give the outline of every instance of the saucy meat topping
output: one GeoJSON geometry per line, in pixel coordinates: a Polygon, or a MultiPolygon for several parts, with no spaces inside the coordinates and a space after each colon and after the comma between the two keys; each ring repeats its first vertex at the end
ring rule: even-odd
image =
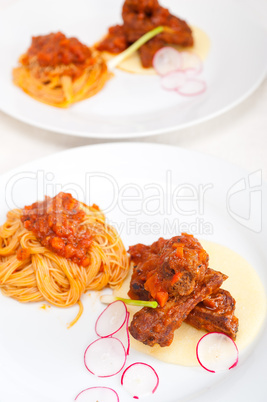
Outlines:
{"type": "Polygon", "coordinates": [[[227,276],[208,267],[209,256],[198,241],[191,235],[182,232],[182,235],[174,237],[168,240],[161,238],[150,246],[138,244],[129,248],[131,260],[134,265],[128,294],[130,298],[142,300],[157,300],[160,306],[155,309],[144,308],[137,312],[134,316],[129,329],[132,336],[145,344],[152,346],[157,343],[161,346],[169,346],[173,339],[174,331],[179,328],[184,320],[196,328],[200,328],[210,331],[218,331],[223,332],[235,339],[238,326],[238,319],[234,316],[235,302],[230,293],[219,288],[227,276]]]}
{"type": "Polygon", "coordinates": [[[202,283],[196,285],[192,294],[175,298],[173,297],[169,299],[163,307],[159,307],[155,309],[149,308],[143,308],[135,314],[129,328],[130,332],[133,337],[147,345],[151,346],[158,344],[163,347],[165,346],[169,346],[172,342],[175,330],[179,328],[190,312],[196,305],[220,287],[223,282],[224,278],[223,274],[212,270],[208,268],[206,274],[202,283]]]}
{"type": "Polygon", "coordinates": [[[73,198],[71,194],[61,192],[53,198],[47,197],[41,202],[36,202],[29,206],[25,206],[21,218],[22,223],[26,229],[34,233],[39,242],[45,247],[60,256],[71,260],[81,266],[88,266],[90,261],[87,255],[91,245],[93,238],[92,234],[82,225],[83,220],[85,216],[85,212],[81,209],[80,204],[77,200],[73,198]]]}
{"type": "Polygon", "coordinates": [[[44,68],[55,68],[61,66],[68,66],[73,65],[76,67],[68,70],[64,69],[64,74],[77,77],[83,73],[84,68],[94,63],[94,59],[92,56],[92,52],[90,48],[83,44],[75,37],[68,38],[60,32],[45,35],[32,37],[32,42],[26,54],[22,56],[20,60],[22,64],[27,66],[31,63],[38,63],[38,65],[44,68]]]}
{"type": "Polygon", "coordinates": [[[236,339],[236,334],[238,330],[238,319],[234,316],[235,306],[235,301],[229,292],[223,289],[219,289],[210,295],[196,306],[190,313],[186,319],[186,322],[191,325],[198,329],[203,329],[209,332],[222,332],[229,336],[234,340],[236,339]]]}
{"type": "Polygon", "coordinates": [[[152,297],[163,307],[170,296],[183,296],[191,293],[197,282],[201,282],[204,278],[209,259],[208,255],[199,242],[191,235],[184,233],[180,236],[173,237],[169,240],[165,240],[161,238],[150,246],[138,244],[129,248],[129,253],[134,264],[138,264],[133,273],[130,286],[129,297],[147,300],[152,297]]]}
{"type": "Polygon", "coordinates": [[[157,0],[125,0],[122,11],[123,25],[117,25],[110,28],[106,37],[97,45],[97,49],[101,51],[107,51],[111,53],[120,53],[147,32],[158,26],[164,26],[166,30],[141,47],[140,54],[142,65],[146,68],[152,66],[153,57],[156,51],[162,47],[169,44],[179,45],[184,47],[193,45],[193,38],[191,29],[186,22],[171,14],[168,9],[161,7],[157,0]]]}

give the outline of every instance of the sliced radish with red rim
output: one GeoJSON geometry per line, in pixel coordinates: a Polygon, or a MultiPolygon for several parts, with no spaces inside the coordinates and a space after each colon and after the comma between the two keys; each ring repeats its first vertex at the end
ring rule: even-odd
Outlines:
{"type": "Polygon", "coordinates": [[[238,349],[234,341],[228,336],[222,333],[213,332],[205,335],[199,340],[196,350],[197,356],[198,361],[202,367],[208,371],[215,373],[216,372],[231,369],[237,365],[238,361],[238,349]]]}
{"type": "Polygon", "coordinates": [[[99,377],[107,377],[115,375],[122,370],[125,364],[126,360],[126,352],[122,342],[118,339],[110,337],[100,338],[95,341],[88,346],[85,352],[84,357],[84,362],[87,369],[93,374],[99,377]]]}
{"type": "Polygon", "coordinates": [[[126,320],[124,324],[120,329],[120,330],[116,332],[113,336],[114,337],[120,340],[125,348],[127,356],[128,354],[129,356],[130,344],[130,338],[128,326],[129,326],[129,320],[130,314],[128,311],[127,314],[126,320]]]}
{"type": "Polygon", "coordinates": [[[171,47],[163,47],[156,52],[153,58],[153,66],[156,71],[159,75],[165,75],[181,68],[181,63],[182,63],[180,54],[178,51],[171,47]]]}
{"type": "Polygon", "coordinates": [[[184,84],[180,86],[176,89],[179,94],[185,96],[194,96],[199,95],[205,92],[206,88],[206,84],[204,81],[196,79],[190,78],[191,79],[188,78],[184,84]]]}
{"type": "Polygon", "coordinates": [[[195,70],[192,68],[188,68],[183,70],[186,75],[186,78],[189,79],[193,78],[194,79],[195,79],[197,75],[195,70]]]}
{"type": "Polygon", "coordinates": [[[125,388],[134,398],[138,399],[143,396],[151,395],[155,392],[158,386],[159,382],[159,378],[155,370],[149,365],[141,362],[138,362],[133,364],[126,368],[122,375],[121,379],[121,383],[125,388]]]}
{"type": "Polygon", "coordinates": [[[187,77],[187,76],[185,72],[186,71],[179,70],[172,72],[171,72],[161,77],[161,83],[163,88],[167,90],[173,90],[177,89],[186,83],[187,77]]]}
{"type": "Polygon", "coordinates": [[[202,71],[203,65],[202,61],[199,56],[194,53],[184,51],[180,53],[181,59],[181,69],[186,70],[191,69],[189,70],[194,70],[195,74],[199,74],[202,71]]]}
{"type": "Polygon", "coordinates": [[[105,310],[101,313],[96,322],[95,329],[97,335],[101,337],[107,337],[112,335],[122,328],[126,320],[127,316],[127,309],[125,303],[119,300],[117,300],[108,305],[105,310]]]}
{"type": "Polygon", "coordinates": [[[82,402],[94,402],[98,401],[101,402],[119,402],[119,398],[117,393],[112,389],[107,387],[92,387],[86,389],[82,391],[76,396],[75,401],[82,402]]]}

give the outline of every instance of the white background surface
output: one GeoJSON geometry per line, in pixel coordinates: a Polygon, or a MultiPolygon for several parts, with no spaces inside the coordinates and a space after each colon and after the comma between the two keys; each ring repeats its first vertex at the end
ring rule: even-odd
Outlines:
{"type": "MultiPolygon", "coordinates": [[[[267,181],[267,160],[266,156],[267,144],[267,79],[245,102],[227,113],[208,122],[170,134],[164,134],[148,138],[144,138],[137,141],[155,142],[176,145],[213,155],[238,165],[250,172],[261,169],[263,173],[263,178],[267,181]]],[[[15,120],[0,112],[0,173],[5,172],[20,165],[20,164],[67,148],[104,142],[104,140],[95,140],[80,138],[70,137],[32,127],[15,120]]],[[[267,31],[267,0],[232,0],[248,10],[267,31]]],[[[0,0],[0,11],[9,5],[18,0],[0,0]]]]}

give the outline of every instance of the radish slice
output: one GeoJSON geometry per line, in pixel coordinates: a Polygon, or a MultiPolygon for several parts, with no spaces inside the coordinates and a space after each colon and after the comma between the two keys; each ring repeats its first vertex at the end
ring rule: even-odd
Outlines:
{"type": "Polygon", "coordinates": [[[205,92],[206,88],[206,84],[204,81],[196,79],[190,78],[192,79],[187,79],[187,80],[183,85],[176,89],[179,94],[185,96],[192,96],[199,95],[205,92]]]}
{"type": "Polygon", "coordinates": [[[190,69],[195,71],[195,74],[199,74],[202,70],[203,66],[203,64],[199,56],[194,53],[184,51],[180,53],[181,59],[181,69],[186,70],[190,69]]]}
{"type": "Polygon", "coordinates": [[[196,350],[197,356],[198,361],[202,367],[208,371],[215,373],[215,372],[230,369],[236,366],[238,362],[238,349],[234,341],[228,336],[222,333],[213,332],[205,335],[199,340],[196,350]]]}
{"type": "Polygon", "coordinates": [[[121,383],[126,389],[134,398],[139,399],[140,397],[153,394],[156,390],[158,386],[159,382],[159,378],[155,370],[149,365],[141,362],[138,362],[133,364],[126,368],[122,375],[121,379],[121,383]]]}
{"type": "Polygon", "coordinates": [[[129,320],[130,314],[131,313],[127,312],[127,317],[125,322],[121,329],[114,334],[113,337],[120,340],[125,348],[127,356],[128,354],[129,356],[130,344],[130,339],[128,325],[129,327],[129,320]]]}
{"type": "Polygon", "coordinates": [[[119,402],[119,398],[118,395],[113,389],[105,387],[92,387],[82,391],[76,396],[75,401],[82,402],[94,402],[98,401],[105,402],[119,402]]]}
{"type": "Polygon", "coordinates": [[[105,310],[101,313],[96,322],[95,329],[97,335],[101,337],[107,337],[112,335],[118,331],[124,324],[126,320],[127,314],[127,309],[125,303],[119,300],[117,300],[107,306],[105,310]]]}
{"type": "Polygon", "coordinates": [[[153,58],[153,66],[156,71],[159,75],[165,75],[181,68],[181,56],[179,52],[173,48],[171,47],[163,47],[156,52],[153,58]]]}
{"type": "Polygon", "coordinates": [[[173,90],[177,89],[186,83],[187,76],[185,72],[186,71],[178,70],[177,71],[171,72],[165,75],[161,78],[161,83],[163,88],[167,90],[173,90]]]}
{"type": "Polygon", "coordinates": [[[196,74],[196,70],[192,68],[188,68],[188,69],[181,70],[185,72],[186,76],[187,79],[196,78],[197,72],[196,74]]]}
{"type": "Polygon", "coordinates": [[[87,369],[93,374],[99,377],[107,377],[115,375],[122,370],[125,364],[126,360],[126,352],[124,347],[121,341],[115,338],[110,337],[108,338],[100,338],[95,341],[89,345],[85,352],[84,357],[84,362],[87,369]]]}

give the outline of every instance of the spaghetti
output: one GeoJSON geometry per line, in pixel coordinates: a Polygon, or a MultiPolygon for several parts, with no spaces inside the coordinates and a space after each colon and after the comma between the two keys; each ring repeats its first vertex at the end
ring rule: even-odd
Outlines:
{"type": "Polygon", "coordinates": [[[101,90],[110,76],[105,62],[97,51],[88,47],[75,38],[67,38],[63,33],[60,32],[47,35],[33,37],[31,45],[27,52],[20,57],[19,62],[19,67],[13,69],[13,79],[14,83],[35,99],[53,106],[62,107],[67,107],[71,104],[93,96],[101,90]]]}
{"type": "Polygon", "coordinates": [[[80,299],[82,294],[89,290],[100,290],[106,286],[113,288],[119,287],[129,271],[128,257],[123,244],[116,230],[110,225],[106,223],[105,216],[96,205],[88,206],[75,200],[70,194],[60,193],[55,198],[46,197],[45,201],[36,203],[23,209],[15,209],[8,212],[6,221],[0,229],[0,287],[4,295],[11,297],[21,302],[32,302],[45,300],[58,307],[68,307],[78,303],[80,308],[78,315],[70,325],[74,324],[82,314],[83,307],[80,299]]]}

